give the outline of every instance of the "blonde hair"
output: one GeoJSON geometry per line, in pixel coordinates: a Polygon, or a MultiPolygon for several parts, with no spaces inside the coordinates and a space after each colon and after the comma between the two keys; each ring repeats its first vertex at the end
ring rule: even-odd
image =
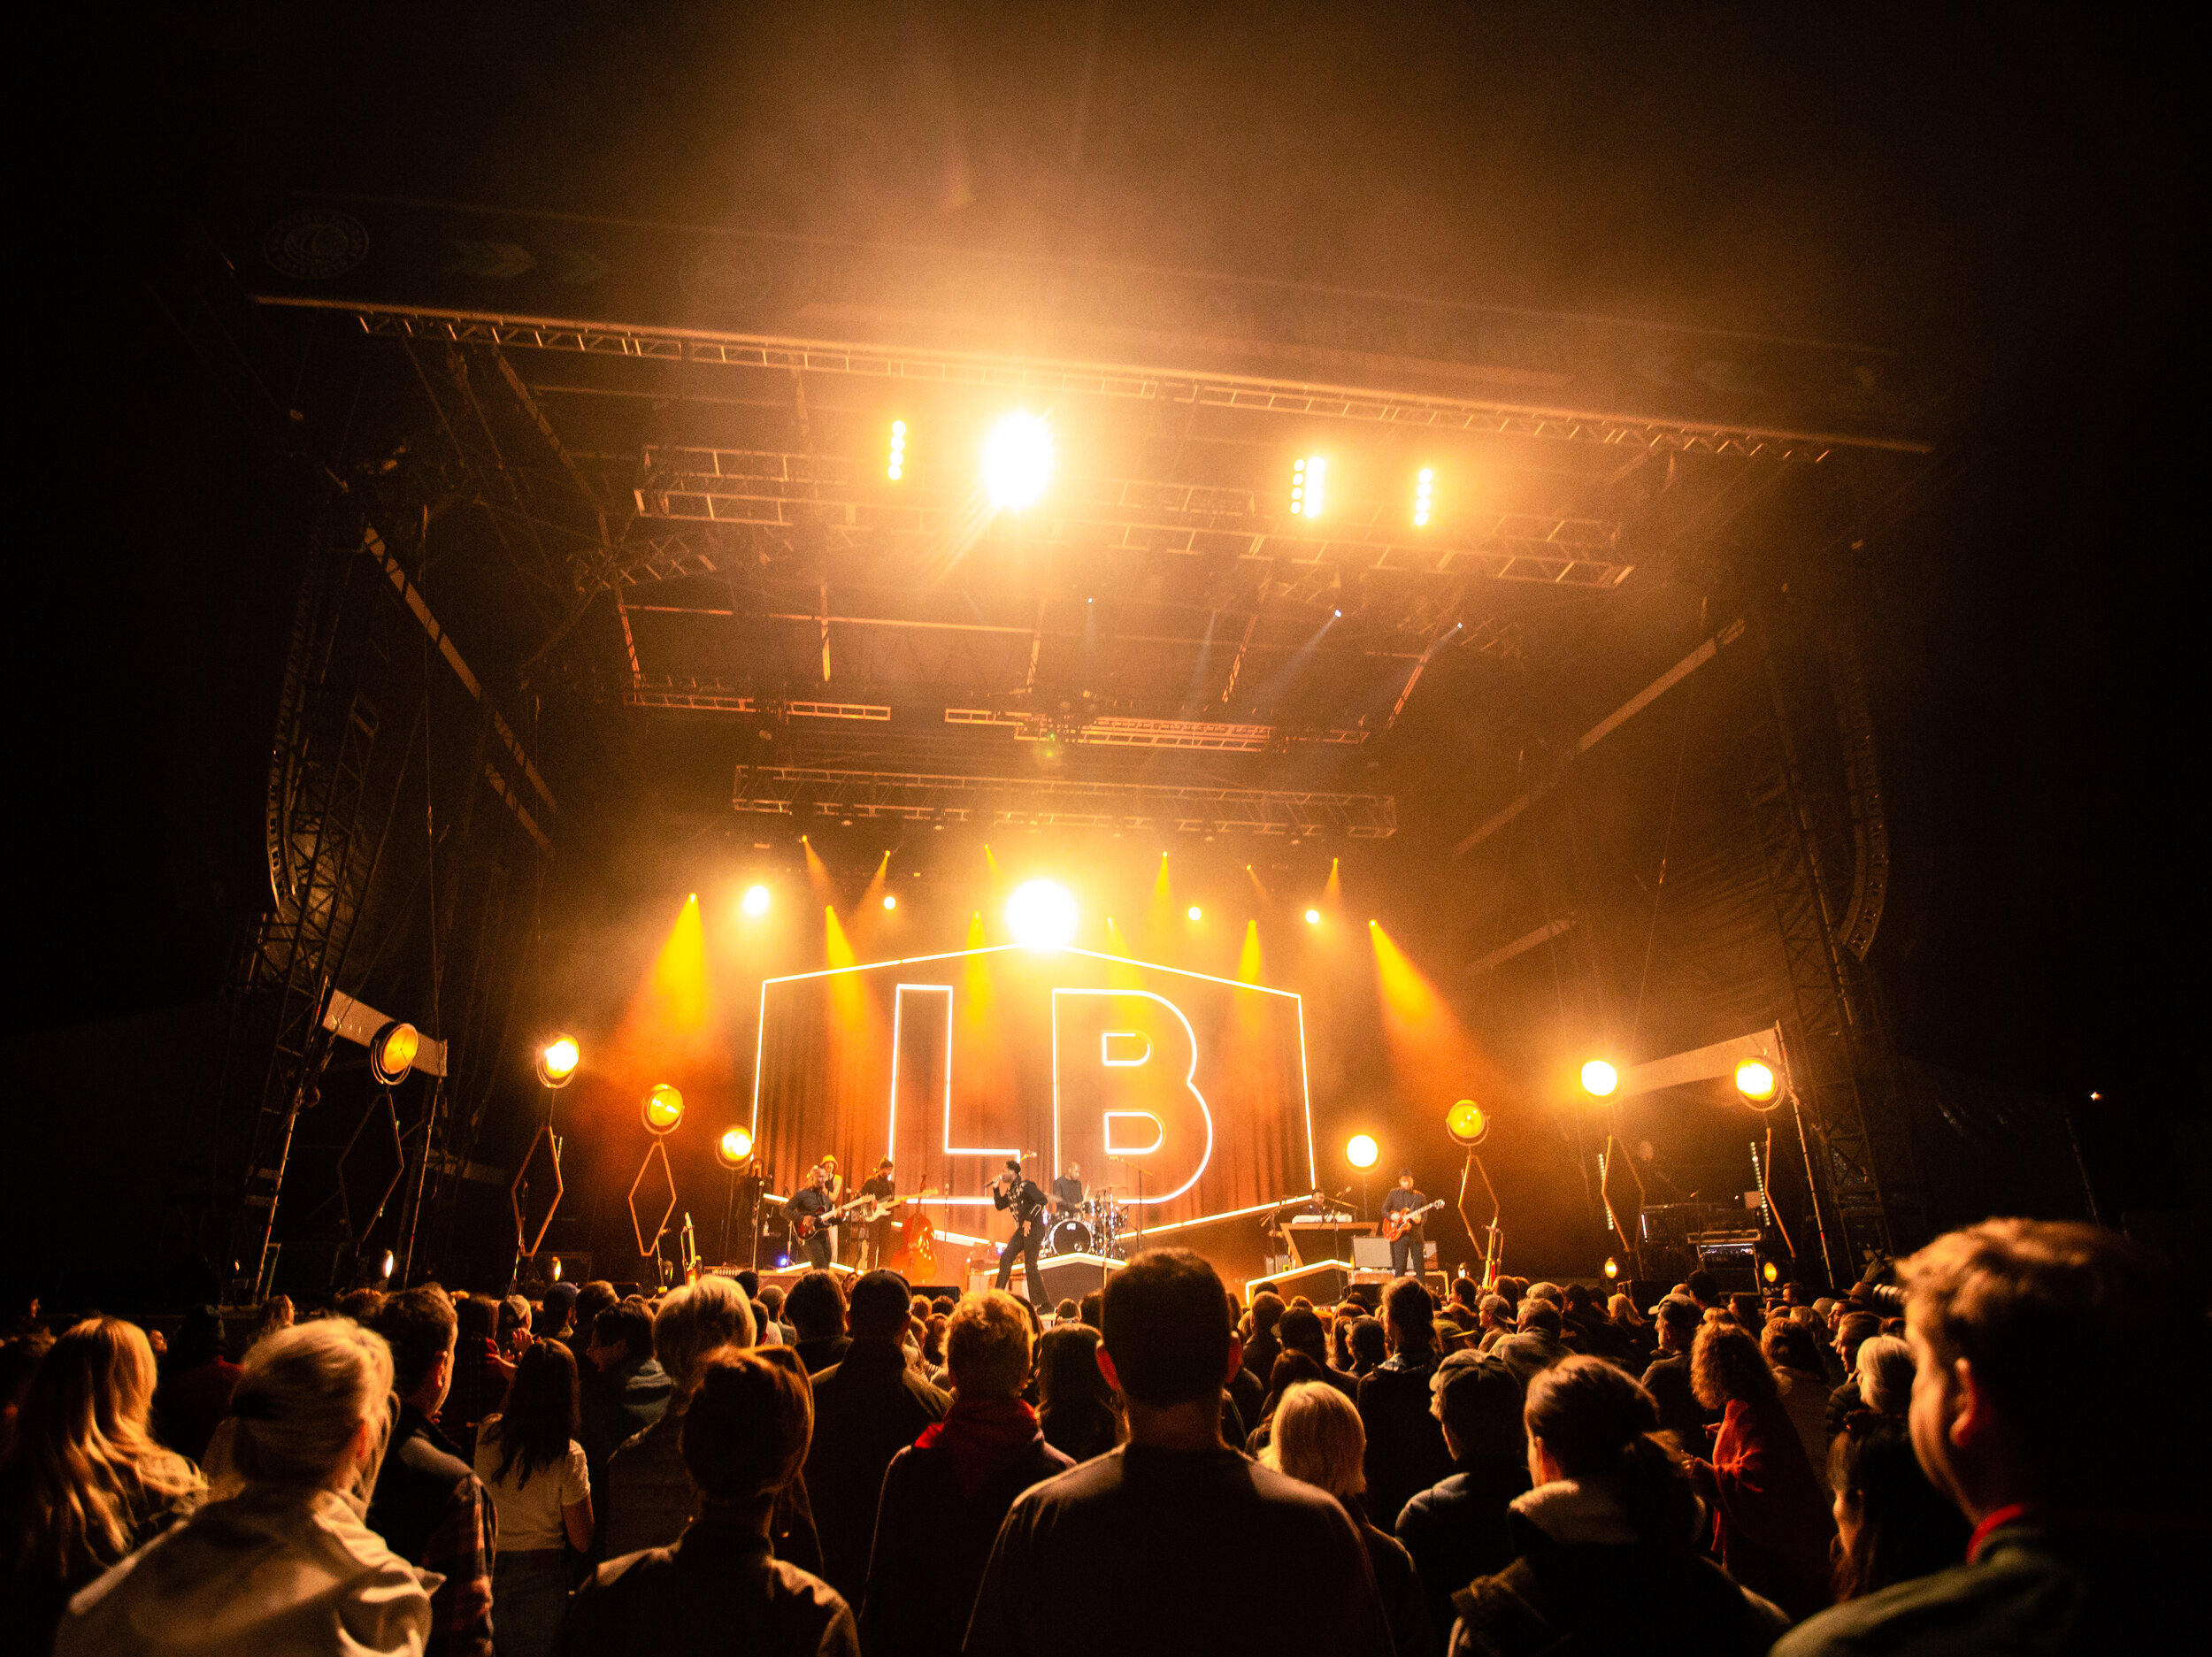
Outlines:
{"type": "Polygon", "coordinates": [[[1275,1408],[1270,1441],[1262,1452],[1263,1463],[1341,1499],[1359,1494],[1366,1489],[1363,1471],[1364,1432],[1356,1408],[1333,1385],[1310,1381],[1294,1384],[1284,1394],[1275,1408]]]}
{"type": "Polygon", "coordinates": [[[138,1526],[157,1509],[187,1503],[205,1489],[205,1482],[189,1461],[157,1444],[149,1430],[157,1367],[143,1331],[122,1320],[100,1316],[77,1324],[55,1340],[33,1376],[16,1426],[12,1450],[0,1489],[0,1561],[11,1572],[64,1578],[114,1563],[136,1546],[138,1526]]]}
{"type": "Polygon", "coordinates": [[[946,1363],[962,1396],[1010,1397],[1018,1392],[1031,1369],[1032,1333],[1028,1315],[1014,1297],[1002,1291],[989,1290],[964,1296],[950,1316],[943,1345],[946,1363]]]}
{"type": "Polygon", "coordinates": [[[750,1305],[742,1289],[728,1278],[709,1275],[692,1285],[677,1287],[664,1298],[653,1318],[654,1354],[680,1392],[688,1392],[696,1381],[699,1366],[707,1354],[726,1346],[749,1348],[757,1343],[757,1329],[750,1305]]]}
{"type": "Polygon", "coordinates": [[[384,1338],[346,1318],[326,1318],[292,1326],[267,1336],[248,1354],[232,1400],[233,1415],[224,1448],[228,1471],[244,1481],[305,1486],[323,1485],[340,1471],[357,1431],[365,1421],[371,1426],[373,1454],[342,1493],[365,1515],[396,1415],[392,1353],[384,1338]]]}

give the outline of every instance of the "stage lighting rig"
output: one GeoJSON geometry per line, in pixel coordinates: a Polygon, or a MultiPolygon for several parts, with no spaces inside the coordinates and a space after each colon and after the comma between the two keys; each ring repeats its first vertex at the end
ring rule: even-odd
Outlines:
{"type": "Polygon", "coordinates": [[[1450,1137],[1461,1146],[1471,1148],[1482,1143],[1490,1129],[1490,1120],[1486,1110],[1473,1100],[1461,1099],[1451,1106],[1446,1116],[1446,1126],[1450,1137]]]}
{"type": "Polygon", "coordinates": [[[1323,515],[1325,499],[1326,457],[1319,456],[1304,456],[1294,460],[1289,513],[1311,520],[1323,515]]]}
{"type": "Polygon", "coordinates": [[[1063,887],[1049,880],[1035,879],[1022,884],[1010,896],[1005,910],[1006,922],[1017,942],[1034,949],[1057,948],[1067,944],[1074,934],[1078,917],[1075,899],[1063,887]]]}
{"type": "Polygon", "coordinates": [[[1049,427],[1041,418],[1025,412],[1015,412],[1003,417],[991,431],[983,452],[983,479],[993,510],[1019,511],[1037,502],[1049,485],[1054,464],[1054,446],[1049,427]]]}
{"type": "Polygon", "coordinates": [[[575,1039],[565,1034],[557,1034],[541,1046],[535,1056],[535,1070],[541,1085],[551,1090],[564,1088],[573,1079],[580,1063],[580,1049],[575,1039]]]}
{"type": "Polygon", "coordinates": [[[646,1127],[656,1135],[665,1134],[680,1124],[685,1110],[685,1101],[681,1092],[669,1083],[657,1084],[645,1095],[641,1104],[641,1117],[646,1127]]]}
{"type": "Polygon", "coordinates": [[[723,1166],[733,1170],[741,1170],[751,1159],[754,1143],[750,1132],[743,1126],[734,1125],[725,1130],[717,1142],[717,1157],[723,1166]]]}
{"type": "Polygon", "coordinates": [[[881,901],[881,907],[887,911],[895,909],[898,905],[898,901],[895,894],[886,893],[881,901]]]}
{"type": "Polygon", "coordinates": [[[1193,922],[1197,922],[1202,920],[1202,909],[1195,904],[1188,907],[1187,913],[1187,919],[1193,922]]]}
{"type": "Polygon", "coordinates": [[[1363,1170],[1371,1170],[1379,1159],[1379,1147],[1377,1141],[1370,1135],[1362,1133],[1352,1136],[1347,1142],[1345,1152],[1346,1160],[1353,1168],[1363,1170]]]}
{"type": "Polygon", "coordinates": [[[1426,527],[1432,514],[1434,474],[1432,469],[1425,467],[1418,472],[1416,487],[1412,519],[1415,527],[1426,527]]]}
{"type": "Polygon", "coordinates": [[[1580,1073],[1581,1086],[1592,1097],[1601,1098],[1610,1096],[1617,1089],[1619,1080],[1618,1072],[1613,1064],[1602,1059],[1593,1059],[1583,1064],[1580,1073]]]}
{"type": "Polygon", "coordinates": [[[390,1087],[404,1080],[412,1069],[420,1050],[422,1038],[415,1026],[404,1021],[388,1021],[368,1043],[369,1062],[372,1074],[379,1084],[390,1087]]]}
{"type": "Polygon", "coordinates": [[[772,904],[772,895],[766,886],[756,884],[749,887],[741,899],[741,909],[743,915],[751,918],[758,918],[766,915],[772,904]]]}
{"type": "Polygon", "coordinates": [[[1747,1058],[1737,1065],[1733,1073],[1734,1086],[1746,1102],[1759,1108],[1770,1106],[1777,1099],[1780,1083],[1773,1067],[1760,1059],[1747,1058]]]}
{"type": "Polygon", "coordinates": [[[906,457],[907,424],[902,419],[893,421],[890,429],[890,440],[887,470],[887,481],[897,482],[902,478],[906,457]]]}
{"type": "Polygon", "coordinates": [[[1310,908],[1304,911],[1304,919],[1309,925],[1319,925],[1322,917],[1318,909],[1310,908]]]}

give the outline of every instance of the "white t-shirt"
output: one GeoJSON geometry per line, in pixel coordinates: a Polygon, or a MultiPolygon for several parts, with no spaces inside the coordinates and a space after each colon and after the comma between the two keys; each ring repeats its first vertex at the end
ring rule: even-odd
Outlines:
{"type": "Polygon", "coordinates": [[[478,1430],[474,1469],[492,1496],[497,1520],[497,1548],[501,1553],[561,1547],[568,1539],[562,1508],[583,1503],[590,1494],[586,1457],[580,1445],[571,1439],[565,1455],[555,1465],[535,1468],[524,1484],[521,1459],[518,1455],[503,1480],[495,1477],[504,1455],[498,1430],[503,1417],[496,1414],[485,1417],[478,1430]]]}

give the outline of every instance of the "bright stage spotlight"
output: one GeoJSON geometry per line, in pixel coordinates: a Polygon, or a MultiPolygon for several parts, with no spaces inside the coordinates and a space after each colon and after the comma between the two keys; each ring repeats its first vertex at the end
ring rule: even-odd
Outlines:
{"type": "Polygon", "coordinates": [[[573,1078],[580,1062],[580,1049],[575,1039],[565,1034],[556,1034],[541,1047],[535,1057],[536,1074],[542,1085],[553,1089],[564,1087],[573,1078]]]}
{"type": "Polygon", "coordinates": [[[403,1080],[411,1070],[420,1049],[421,1040],[418,1028],[406,1022],[395,1020],[385,1024],[369,1042],[369,1063],[373,1077],[380,1085],[391,1086],[403,1080]]]}
{"type": "Polygon", "coordinates": [[[1064,888],[1048,880],[1036,879],[1022,884],[1010,897],[1005,912],[1006,924],[1018,942],[1031,948],[1050,948],[1064,946],[1072,938],[1077,924],[1077,909],[1073,897],[1064,888]]]}
{"type": "Polygon", "coordinates": [[[380,1277],[385,1279],[390,1278],[395,1269],[396,1262],[394,1252],[388,1249],[381,1256],[380,1270],[380,1277]]]}
{"type": "Polygon", "coordinates": [[[881,901],[881,906],[886,911],[896,909],[897,905],[897,900],[895,894],[886,893],[881,901]]]}
{"type": "Polygon", "coordinates": [[[756,884],[749,887],[744,894],[741,904],[741,912],[748,917],[757,918],[765,915],[771,907],[772,895],[766,886],[756,884]]]}
{"type": "Polygon", "coordinates": [[[1321,915],[1317,909],[1309,908],[1304,912],[1304,918],[1307,924],[1314,925],[1320,924],[1321,915]]]}
{"type": "Polygon", "coordinates": [[[1603,1263],[1603,1273],[1609,1281],[1617,1280],[1619,1273],[1619,1265],[1617,1257],[1609,1256],[1603,1263]]]}
{"type": "Polygon", "coordinates": [[[732,1126],[722,1133],[717,1144],[717,1156],[725,1167],[733,1170],[742,1167],[750,1158],[753,1147],[753,1139],[749,1130],[741,1126],[732,1126]]]}
{"type": "Polygon", "coordinates": [[[1607,1097],[1613,1093],[1618,1084],[1618,1075],[1614,1064],[1601,1059],[1593,1059],[1583,1065],[1580,1074],[1581,1084],[1586,1092],[1594,1097],[1607,1097]]]}
{"type": "Polygon", "coordinates": [[[1769,1258],[1763,1262],[1761,1270],[1763,1281],[1770,1287],[1778,1282],[1780,1275],[1779,1266],[1774,1259],[1769,1258]]]}
{"type": "Polygon", "coordinates": [[[1324,511],[1326,458],[1319,456],[1306,456],[1294,460],[1290,507],[1290,514],[1311,519],[1320,517],[1324,511]]]}
{"type": "Polygon", "coordinates": [[[1432,510],[1434,474],[1432,469],[1425,467],[1418,472],[1414,501],[1412,521],[1416,527],[1425,527],[1429,523],[1432,510]]]}
{"type": "Polygon", "coordinates": [[[1363,1170],[1373,1168],[1379,1158],[1379,1146],[1371,1136],[1363,1133],[1352,1136],[1347,1143],[1345,1153],[1347,1162],[1355,1168],[1363,1170]]]}
{"type": "Polygon", "coordinates": [[[1486,1111],[1474,1101],[1463,1099],[1455,1102],[1447,1113],[1446,1124],[1449,1135],[1462,1146],[1471,1148],[1480,1144],[1486,1136],[1490,1124],[1486,1111]]]}
{"type": "Polygon", "coordinates": [[[641,1116],[645,1125],[656,1134],[667,1133],[681,1121],[685,1108],[685,1101],[680,1089],[663,1082],[655,1085],[641,1101],[641,1116]]]}
{"type": "Polygon", "coordinates": [[[1771,1066],[1756,1058],[1747,1058],[1736,1067],[1733,1078],[1735,1087],[1746,1101],[1755,1105],[1768,1103],[1774,1100],[1778,1087],[1778,1079],[1771,1066]]]}
{"type": "Polygon", "coordinates": [[[1191,905],[1187,911],[1187,917],[1190,921],[1196,922],[1202,919],[1202,910],[1201,907],[1196,905],[1191,905]]]}
{"type": "Polygon", "coordinates": [[[1050,480],[1054,460],[1054,448],[1050,430],[1043,419],[1023,411],[1003,417],[989,433],[983,453],[984,484],[995,510],[1020,510],[1034,503],[1043,495],[1050,480]]]}
{"type": "Polygon", "coordinates": [[[902,479],[905,460],[907,426],[902,419],[894,421],[891,426],[887,474],[888,480],[895,482],[902,479]]]}

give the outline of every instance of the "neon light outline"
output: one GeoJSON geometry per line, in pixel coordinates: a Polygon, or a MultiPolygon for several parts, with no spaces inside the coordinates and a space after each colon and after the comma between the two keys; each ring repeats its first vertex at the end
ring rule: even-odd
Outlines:
{"type": "MultiPolygon", "coordinates": [[[[1154,992],[1143,990],[1056,986],[1051,992],[1053,1141],[1055,1166],[1061,1166],[1060,1082],[1057,1004],[1060,995],[1120,997],[1151,1000],[1170,1009],[1183,1026],[1190,1043],[1191,1061],[1183,1085],[1198,1104],[1206,1125],[1206,1147],[1196,1170],[1187,1182],[1160,1197],[1130,1198],[1129,1207],[1156,1206],[1180,1196],[1193,1186],[1210,1164],[1215,1133],[1209,1105],[1194,1083],[1199,1045],[1188,1019],[1178,1005],[1154,992]]],[[[1109,1151],[1108,1155],[1144,1155],[1148,1153],[1109,1151]]],[[[1160,1138],[1153,1148],[1164,1139],[1164,1124],[1160,1138]]],[[[1151,1113],[1103,1113],[1131,1115],[1151,1113]]]]}
{"type": "Polygon", "coordinates": [[[1126,1031],[1107,1031],[1101,1033],[1101,1064],[1107,1068],[1134,1068],[1147,1063],[1153,1051],[1149,1038],[1141,1032],[1126,1031]],[[1134,1059],[1118,1059],[1110,1055],[1110,1044],[1117,1039],[1134,1039],[1144,1043],[1144,1052],[1134,1059]]]}
{"type": "MultiPolygon", "coordinates": [[[[1280,997],[1294,1002],[1299,1037],[1302,1095],[1309,1161],[1309,1193],[1319,1186],[1311,1121],[1310,1071],[1300,993],[1069,945],[1035,950],[1016,943],[973,947],[764,978],[761,982],[756,1023],[756,1064],[750,1125],[758,1144],[758,1106],[764,1044],[766,993],[772,984],[796,982],[880,968],[970,958],[986,954],[1021,951],[1033,955],[1064,953],[1219,984],[1230,988],[1280,997]]],[[[1152,1231],[1169,1231],[1264,1211],[1279,1205],[1269,1202],[1256,1207],[1153,1227],[1152,1231]]],[[[981,1206],[988,1198],[941,1198],[926,1200],[943,1206],[981,1206]]]]}
{"type": "Polygon", "coordinates": [[[1148,1155],[1158,1149],[1164,1140],[1164,1124],[1156,1116],[1146,1111],[1107,1111],[1101,1114],[1107,1124],[1104,1132],[1105,1155],[1110,1157],[1148,1155]],[[1141,1118],[1152,1124],[1156,1131],[1153,1144],[1143,1147],[1118,1147],[1113,1141],[1111,1123],[1118,1118],[1141,1118]]]}

